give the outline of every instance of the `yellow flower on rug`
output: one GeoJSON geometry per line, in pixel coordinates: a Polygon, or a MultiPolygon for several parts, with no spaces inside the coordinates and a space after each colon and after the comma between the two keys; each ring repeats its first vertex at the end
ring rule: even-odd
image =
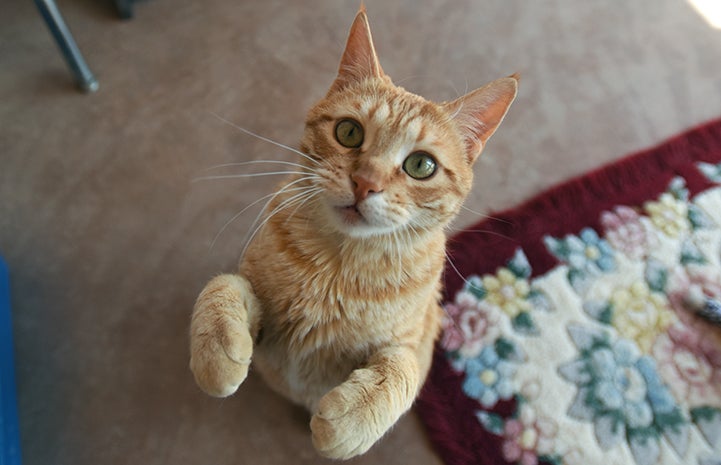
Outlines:
{"type": "Polygon", "coordinates": [[[487,275],[482,278],[483,285],[487,293],[486,298],[487,302],[499,308],[507,315],[511,318],[517,317],[520,313],[529,311],[533,307],[527,299],[531,289],[527,279],[518,277],[507,268],[500,268],[495,275],[487,275]]]}
{"type": "Polygon", "coordinates": [[[674,313],[670,310],[668,301],[664,295],[651,290],[645,281],[637,281],[627,288],[618,288],[612,293],[610,301],[613,309],[612,324],[623,337],[635,341],[641,350],[645,353],[649,353],[659,334],[665,332],[672,323],[677,319],[674,313]]]}
{"type": "Polygon", "coordinates": [[[652,222],[656,227],[670,237],[675,238],[679,236],[690,229],[688,217],[688,208],[687,203],[680,199],[675,198],[671,193],[667,192],[659,197],[658,201],[650,201],[645,203],[644,208],[649,215],[652,222]]]}

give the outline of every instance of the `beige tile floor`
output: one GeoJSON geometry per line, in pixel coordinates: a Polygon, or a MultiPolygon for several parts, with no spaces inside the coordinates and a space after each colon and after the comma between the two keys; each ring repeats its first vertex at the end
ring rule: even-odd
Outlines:
{"type": "MultiPolygon", "coordinates": [[[[197,292],[212,274],[234,268],[245,234],[257,211],[240,216],[211,244],[228,219],[272,188],[267,179],[190,183],[201,170],[219,164],[252,159],[291,159],[290,154],[248,137],[216,118],[213,113],[286,144],[297,143],[306,107],[322,96],[333,78],[347,31],[358,5],[355,1],[320,0],[294,1],[153,0],[136,5],[137,18],[125,23],[115,19],[109,1],[57,0],[101,84],[95,95],[77,94],[53,42],[30,1],[0,1],[0,248],[11,268],[22,441],[25,464],[323,464],[311,447],[305,414],[274,395],[253,374],[237,395],[225,400],[210,399],[197,390],[187,368],[187,332],[189,312],[197,292]]],[[[519,98],[477,167],[477,182],[467,207],[483,212],[511,206],[552,184],[659,141],[687,127],[721,115],[721,30],[711,27],[685,0],[589,1],[560,0],[366,0],[383,68],[407,88],[440,101],[517,70],[523,76],[519,98]]],[[[439,463],[412,413],[367,455],[352,463],[439,463]]],[[[457,224],[465,225],[477,218],[466,211],[457,224]]]]}

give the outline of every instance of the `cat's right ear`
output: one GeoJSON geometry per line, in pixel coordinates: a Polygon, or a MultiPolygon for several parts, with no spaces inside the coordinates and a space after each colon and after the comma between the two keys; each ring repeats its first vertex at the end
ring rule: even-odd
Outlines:
{"type": "Polygon", "coordinates": [[[378,60],[373,43],[365,7],[362,3],[360,8],[351,27],[344,52],[340,63],[338,75],[330,89],[331,93],[368,78],[383,78],[385,75],[378,60]]]}
{"type": "Polygon", "coordinates": [[[451,102],[445,103],[444,106],[461,129],[466,145],[467,155],[469,163],[474,163],[485,146],[487,141],[495,131],[504,118],[517,93],[519,76],[515,73],[514,75],[494,81],[451,102]]]}

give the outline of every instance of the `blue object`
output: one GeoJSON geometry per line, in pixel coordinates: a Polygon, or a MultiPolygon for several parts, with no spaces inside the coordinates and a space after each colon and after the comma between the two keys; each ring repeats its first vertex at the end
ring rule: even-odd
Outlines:
{"type": "Polygon", "coordinates": [[[10,308],[9,275],[7,266],[0,255],[0,465],[17,465],[21,463],[16,389],[15,381],[13,347],[12,326],[10,308]]]}

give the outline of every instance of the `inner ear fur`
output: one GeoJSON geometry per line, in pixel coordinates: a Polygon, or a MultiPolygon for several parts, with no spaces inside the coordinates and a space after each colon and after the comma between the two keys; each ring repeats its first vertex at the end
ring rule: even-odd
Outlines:
{"type": "Polygon", "coordinates": [[[362,4],[350,29],[350,30],[339,68],[338,75],[331,87],[330,92],[338,91],[352,84],[357,83],[369,78],[384,78],[385,74],[381,67],[373,44],[371,32],[365,8],[362,4]]]}

